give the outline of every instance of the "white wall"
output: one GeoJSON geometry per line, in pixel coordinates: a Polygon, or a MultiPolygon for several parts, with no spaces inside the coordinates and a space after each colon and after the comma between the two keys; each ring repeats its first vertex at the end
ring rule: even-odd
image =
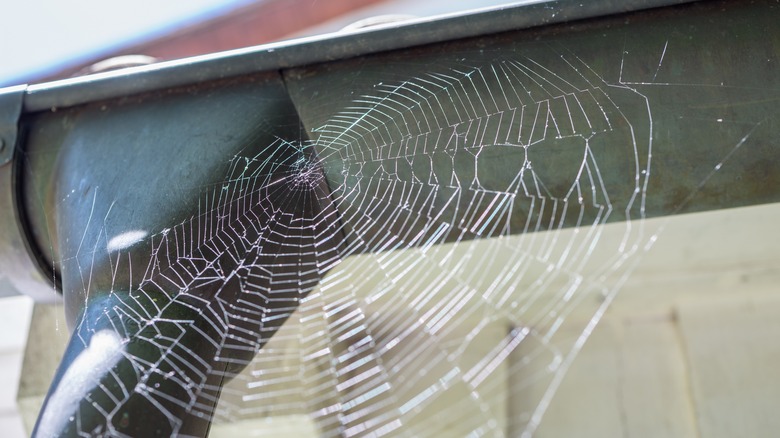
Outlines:
{"type": "Polygon", "coordinates": [[[33,304],[31,299],[21,296],[0,299],[0,435],[5,438],[21,438],[29,436],[23,428],[21,417],[17,408],[16,399],[18,384],[22,368],[22,362],[33,304]]]}

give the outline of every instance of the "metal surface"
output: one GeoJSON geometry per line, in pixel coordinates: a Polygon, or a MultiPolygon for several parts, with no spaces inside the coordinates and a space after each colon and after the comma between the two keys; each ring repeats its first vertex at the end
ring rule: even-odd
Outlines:
{"type": "MultiPolygon", "coordinates": [[[[152,93],[118,101],[76,107],[62,111],[41,113],[25,120],[27,134],[26,151],[21,180],[24,205],[34,243],[62,279],[69,324],[74,325],[88,293],[83,282],[84,271],[92,271],[91,287],[111,289],[111,284],[129,282],[130,272],[112,272],[109,241],[130,231],[150,236],[204,213],[205,197],[222,184],[231,165],[230,158],[265,145],[269,138],[286,137],[298,133],[297,118],[278,76],[273,73],[262,73],[237,80],[224,81],[195,88],[174,89],[162,94],[152,93]]],[[[147,265],[152,249],[139,243],[143,248],[132,248],[139,258],[131,261],[137,266],[147,265]]]]}
{"type": "Polygon", "coordinates": [[[30,112],[71,106],[94,101],[179,86],[196,84],[205,81],[227,78],[260,71],[275,70],[349,58],[375,53],[496,33],[511,30],[536,27],[690,2],[694,0],[612,0],[606,1],[550,0],[515,3],[502,7],[441,17],[420,19],[380,27],[326,35],[265,45],[102,74],[30,86],[24,103],[26,111],[30,112]]]}
{"type": "MultiPolygon", "coordinates": [[[[297,302],[320,279],[316,272],[303,267],[316,265],[318,254],[339,243],[337,238],[318,245],[316,254],[300,244],[301,236],[287,234],[269,242],[265,229],[285,226],[294,231],[294,222],[323,214],[323,207],[307,199],[329,196],[325,185],[289,191],[268,182],[286,179],[302,158],[288,141],[269,148],[276,140],[297,138],[300,130],[296,114],[277,75],[267,73],[193,89],[184,89],[138,97],[121,102],[75,108],[57,114],[45,113],[29,121],[27,166],[49,172],[30,172],[25,199],[44,199],[39,203],[27,203],[33,217],[46,219],[37,223],[39,245],[56,250],[50,256],[61,274],[67,321],[75,330],[39,418],[34,436],[76,436],[80,430],[114,430],[127,436],[206,436],[224,378],[236,374],[289,315],[290,302],[297,302]],[[262,293],[249,294],[233,280],[226,285],[206,278],[230,272],[245,261],[253,263],[258,289],[274,290],[262,280],[263,269],[274,271],[297,265],[296,288],[274,294],[277,304],[269,303],[262,293]],[[87,387],[74,390],[82,396],[74,399],[69,381],[85,377],[92,374],[102,388],[152,386],[158,398],[134,390],[124,400],[87,387]],[[107,367],[75,360],[95,345],[111,342],[124,353],[107,367]],[[241,300],[263,309],[262,318],[241,318],[225,309],[224,304],[241,300]],[[224,181],[232,173],[234,183],[246,177],[246,187],[258,186],[261,190],[246,192],[224,181]],[[79,407],[78,421],[60,409],[64,403],[79,407]],[[116,414],[109,420],[94,408],[98,405],[116,414]],[[171,353],[183,361],[192,360],[186,367],[170,362],[171,353]],[[193,395],[178,384],[183,380],[196,389],[193,395]],[[161,348],[161,338],[177,340],[161,348]],[[231,346],[213,341],[229,339],[231,346]],[[154,323],[142,316],[155,314],[154,323]],[[231,161],[238,155],[248,160],[231,161]],[[249,179],[254,174],[263,184],[249,179]]],[[[322,221],[322,232],[339,232],[322,221]]]]}
{"type": "Polygon", "coordinates": [[[20,86],[3,89],[0,93],[0,152],[0,225],[0,279],[5,281],[3,296],[14,292],[26,294],[40,301],[55,301],[59,299],[52,286],[52,279],[44,276],[32,253],[29,240],[24,231],[23,210],[19,208],[17,193],[20,187],[18,183],[18,158],[22,153],[19,149],[20,145],[18,139],[18,124],[22,111],[22,103],[26,86],[20,86]],[[10,286],[14,290],[6,290],[10,286]]]}
{"type": "MultiPolygon", "coordinates": [[[[487,75],[518,59],[531,72],[519,92],[533,93],[536,81],[571,88],[524,104],[532,116],[538,109],[568,123],[588,125],[581,112],[569,111],[576,99],[563,106],[562,97],[589,90],[604,94],[601,110],[619,112],[625,127],[589,137],[587,145],[605,171],[600,176],[614,210],[609,221],[651,217],[780,202],[780,160],[767,157],[777,157],[780,81],[776,71],[780,42],[776,24],[780,16],[780,5],[772,2],[704,2],[583,22],[574,22],[416,48],[285,70],[286,84],[307,131],[316,131],[330,123],[335,108],[350,108],[372,96],[385,96],[391,105],[376,97],[377,106],[388,105],[383,111],[393,113],[391,94],[375,94],[379,83],[387,89],[418,81],[420,93],[435,86],[428,78],[438,75],[456,78],[461,71],[487,75]],[[647,168],[647,174],[634,174],[634,159],[638,168],[647,168]],[[546,106],[546,101],[559,101],[560,106],[546,106]],[[677,54],[664,53],[666,47],[674,48],[677,54]]],[[[431,132],[398,129],[397,156],[372,153],[369,149],[326,155],[327,141],[316,145],[319,153],[330,157],[325,166],[330,185],[345,197],[350,193],[392,193],[398,206],[405,204],[400,199],[426,200],[424,211],[445,210],[450,223],[467,223],[467,215],[483,216],[493,205],[493,198],[485,198],[475,213],[448,202],[454,191],[416,179],[430,172],[447,182],[454,173],[474,179],[477,166],[485,189],[503,191],[511,187],[527,156],[552,197],[564,199],[581,164],[586,142],[580,137],[559,138],[556,130],[542,122],[539,127],[548,129],[546,140],[527,148],[493,146],[483,152],[478,162],[469,154],[452,157],[439,145],[458,132],[457,126],[443,126],[431,132]],[[414,144],[438,144],[420,154],[414,144]],[[410,182],[416,189],[406,190],[397,181],[410,182]],[[384,175],[376,178],[354,178],[358,175],[384,175]],[[405,150],[406,137],[414,139],[405,150]]],[[[478,126],[490,125],[489,116],[463,120],[454,105],[439,112],[431,110],[404,113],[406,123],[424,123],[426,119],[439,118],[458,121],[468,144],[476,143],[478,126]]],[[[415,206],[407,212],[385,211],[341,211],[346,216],[373,214],[376,223],[411,223],[423,206],[415,206]]],[[[464,85],[453,86],[476,104],[483,100],[489,106],[512,90],[471,87],[464,74],[464,85]]],[[[521,233],[526,223],[550,222],[549,212],[542,217],[530,216],[519,195],[509,224],[521,233]]],[[[597,221],[602,212],[596,208],[579,215],[575,210],[556,220],[567,226],[597,221]]],[[[408,88],[396,100],[430,109],[408,88]]],[[[506,116],[501,125],[493,124],[485,136],[491,139],[514,123],[506,116]]],[[[375,229],[373,235],[387,235],[386,229],[375,229]]],[[[478,237],[467,231],[456,238],[478,237]]]]}

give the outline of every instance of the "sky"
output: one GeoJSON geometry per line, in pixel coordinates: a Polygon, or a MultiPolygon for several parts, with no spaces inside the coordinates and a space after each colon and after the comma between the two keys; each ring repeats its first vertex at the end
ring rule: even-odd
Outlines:
{"type": "Polygon", "coordinates": [[[0,86],[16,84],[22,78],[36,72],[44,72],[117,46],[137,40],[145,35],[155,34],[173,25],[187,22],[251,1],[246,0],[34,0],[2,0],[0,4],[0,15],[3,23],[0,29],[0,86]]]}

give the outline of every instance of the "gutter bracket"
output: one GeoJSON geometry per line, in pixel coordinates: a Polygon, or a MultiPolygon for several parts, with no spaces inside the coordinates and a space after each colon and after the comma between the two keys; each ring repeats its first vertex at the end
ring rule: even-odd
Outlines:
{"type": "Polygon", "coordinates": [[[19,86],[9,87],[0,89],[0,166],[4,166],[12,162],[16,145],[19,128],[19,122],[23,109],[24,97],[27,89],[27,85],[21,85],[19,86]]]}

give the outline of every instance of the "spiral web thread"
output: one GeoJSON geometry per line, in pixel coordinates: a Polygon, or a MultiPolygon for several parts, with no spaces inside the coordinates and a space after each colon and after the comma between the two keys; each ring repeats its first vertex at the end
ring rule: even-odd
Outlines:
{"type": "Polygon", "coordinates": [[[214,416],[216,423],[257,418],[305,418],[320,436],[513,436],[533,432],[567,368],[647,242],[642,220],[650,167],[651,139],[639,135],[652,129],[650,106],[644,95],[625,85],[607,83],[575,56],[563,56],[553,65],[542,65],[531,59],[503,59],[486,66],[443,69],[399,83],[377,84],[373,93],[358,97],[304,141],[279,138],[270,145],[251,145],[257,155],[234,157],[228,178],[202,200],[199,215],[151,237],[152,259],[141,269],[120,251],[111,258],[116,270],[129,268],[138,284],[116,310],[128,324],[116,330],[142,338],[156,354],[141,356],[124,351],[137,376],[131,383],[114,374],[115,386],[96,388],[112,402],[91,405],[108,418],[108,430],[81,430],[85,436],[101,432],[122,437],[120,411],[132,399],[141,397],[176,434],[183,420],[169,413],[174,404],[201,418],[212,414],[208,405],[220,396],[214,379],[230,378],[214,416]],[[193,309],[209,323],[197,329],[218,367],[180,345],[193,319],[171,317],[177,308],[193,309]],[[618,195],[599,162],[607,155],[618,156],[630,171],[619,182],[618,195]],[[157,391],[160,381],[177,381],[179,388],[174,396],[157,391]],[[606,222],[618,216],[620,223],[610,239],[602,237],[606,222]],[[643,110],[629,117],[621,108],[624,101],[643,110]],[[577,166],[560,167],[555,158],[559,152],[577,166]]]}

